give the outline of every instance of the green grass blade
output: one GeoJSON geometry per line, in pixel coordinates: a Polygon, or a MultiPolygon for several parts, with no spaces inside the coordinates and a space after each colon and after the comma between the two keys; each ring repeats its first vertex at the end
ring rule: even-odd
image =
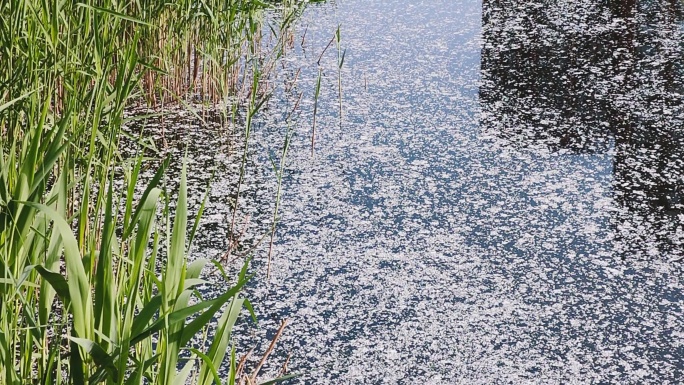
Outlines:
{"type": "Polygon", "coordinates": [[[25,270],[31,269],[35,269],[52,288],[59,297],[67,306],[71,302],[70,297],[69,286],[67,280],[61,274],[54,272],[48,270],[41,266],[38,265],[34,266],[27,266],[25,270]]]}
{"type": "MultiPolygon", "coordinates": [[[[111,341],[117,341],[117,327],[120,315],[118,312],[116,304],[116,284],[114,278],[114,266],[112,252],[112,244],[114,240],[114,228],[115,226],[113,214],[114,205],[113,196],[113,184],[110,180],[105,206],[105,217],[100,250],[97,263],[96,269],[94,289],[95,301],[94,307],[95,319],[95,324],[98,330],[111,341]]],[[[107,349],[108,342],[104,341],[104,349],[107,349]]]]}
{"type": "Polygon", "coordinates": [[[91,10],[105,14],[111,15],[117,18],[135,23],[140,24],[151,27],[154,27],[154,25],[130,16],[112,10],[91,5],[83,3],[77,3],[76,5],[80,7],[86,8],[91,10]]]}
{"type": "Polygon", "coordinates": [[[53,221],[55,230],[58,231],[61,237],[64,251],[65,263],[67,272],[68,286],[74,325],[75,334],[84,338],[92,338],[92,306],[90,286],[88,277],[83,266],[77,242],[69,225],[56,211],[49,207],[44,205],[31,202],[22,202],[27,205],[45,213],[49,219],[53,221]]]}
{"type": "Polygon", "coordinates": [[[217,385],[221,385],[222,383],[219,374],[210,357],[209,357],[197,349],[193,348],[188,349],[191,351],[201,359],[202,363],[202,367],[206,367],[211,374],[213,379],[217,385]]]}
{"type": "Polygon", "coordinates": [[[243,303],[243,299],[234,297],[227,309],[223,313],[218,322],[218,327],[212,337],[213,341],[207,354],[208,361],[203,360],[200,370],[198,385],[209,385],[211,382],[210,374],[214,373],[216,367],[220,367],[225,357],[231,337],[233,327],[241,311],[243,303]]]}

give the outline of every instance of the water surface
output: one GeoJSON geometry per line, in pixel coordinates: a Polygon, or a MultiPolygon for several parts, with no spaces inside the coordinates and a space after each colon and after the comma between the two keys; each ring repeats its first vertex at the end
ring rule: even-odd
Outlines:
{"type": "MultiPolygon", "coordinates": [[[[274,195],[276,179],[265,154],[279,152],[287,126],[285,118],[302,92],[301,110],[291,127],[295,132],[283,179],[284,190],[269,283],[261,273],[251,295],[261,319],[258,334],[268,336],[284,316],[292,321],[280,343],[280,358],[291,352],[290,368],[303,374],[298,383],[427,383],[431,384],[554,383],[677,383],[684,378],[682,279],[684,205],[681,10],[677,2],[657,2],[543,1],[394,0],[379,2],[344,0],[307,8],[276,83],[276,93],[256,128],[247,201],[258,202],[274,195]],[[318,108],[315,156],[311,155],[310,139],[317,61],[339,24],[346,56],[342,71],[343,114],[340,120],[335,44],[321,57],[322,87],[318,108]],[[293,84],[295,68],[303,69],[293,84]]],[[[225,231],[209,225],[200,240],[200,252],[218,253],[225,248],[225,231]]],[[[267,223],[273,206],[242,214],[245,223],[267,223]]],[[[225,194],[232,180],[222,180],[219,175],[213,194],[225,194]]],[[[266,250],[256,254],[255,265],[265,268],[266,250]]]]}

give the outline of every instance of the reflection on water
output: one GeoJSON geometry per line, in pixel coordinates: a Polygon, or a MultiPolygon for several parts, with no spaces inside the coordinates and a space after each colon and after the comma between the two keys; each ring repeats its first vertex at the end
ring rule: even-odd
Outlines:
{"type": "Polygon", "coordinates": [[[684,50],[682,44],[682,5],[680,1],[635,1],[581,2],[565,5],[571,9],[548,9],[546,2],[511,2],[487,0],[483,2],[482,85],[479,92],[483,111],[483,128],[519,146],[547,146],[555,151],[586,152],[611,152],[613,160],[613,194],[618,206],[613,219],[616,228],[617,244],[623,256],[682,259],[684,199],[684,50]]]}

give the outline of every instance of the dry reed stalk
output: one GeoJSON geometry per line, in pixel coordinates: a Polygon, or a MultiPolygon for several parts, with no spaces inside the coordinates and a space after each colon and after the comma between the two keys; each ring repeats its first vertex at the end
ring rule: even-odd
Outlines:
{"type": "Polygon", "coordinates": [[[254,350],[254,348],[251,348],[246,354],[242,356],[236,368],[236,378],[240,379],[239,380],[238,383],[239,385],[244,383],[244,379],[248,377],[244,376],[243,376],[246,365],[246,363],[249,357],[250,357],[254,350]]]}
{"type": "MultiPolygon", "coordinates": [[[[235,228],[235,216],[234,214],[231,223],[231,233],[229,237],[228,244],[229,242],[228,249],[220,259],[221,261],[225,261],[229,259],[232,254],[232,251],[238,247],[240,243],[240,239],[244,236],[248,227],[250,217],[248,214],[244,219],[242,225],[242,229],[238,235],[234,236],[235,232],[233,231],[235,228]]],[[[237,211],[237,205],[235,209],[237,211]]]]}
{"type": "Polygon", "coordinates": [[[194,92],[196,85],[198,75],[199,67],[199,54],[197,49],[195,46],[194,53],[193,73],[192,76],[192,84],[193,92],[194,92]]]}
{"type": "Polygon", "coordinates": [[[287,318],[282,321],[280,326],[276,334],[272,340],[263,356],[257,366],[252,373],[250,378],[252,383],[256,382],[256,378],[259,372],[274,349],[277,342],[280,338],[288,322],[287,318]]]}
{"type": "Polygon", "coordinates": [[[287,374],[289,370],[288,367],[289,362],[291,357],[291,353],[288,353],[287,357],[277,376],[277,377],[281,377],[287,374]]]}
{"type": "Polygon", "coordinates": [[[304,47],[306,35],[308,31],[308,25],[307,25],[302,36],[300,44],[302,47],[302,48],[304,47]]]}

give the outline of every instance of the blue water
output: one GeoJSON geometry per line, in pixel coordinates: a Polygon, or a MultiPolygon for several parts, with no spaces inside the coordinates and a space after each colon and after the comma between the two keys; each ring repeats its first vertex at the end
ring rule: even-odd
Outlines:
{"type": "MultiPolygon", "coordinates": [[[[243,342],[263,339],[262,351],[283,317],[291,320],[262,378],[273,376],[289,353],[289,370],[303,374],[294,383],[558,384],[581,383],[680,383],[684,378],[683,274],[684,206],[681,12],[675,2],[619,2],[612,8],[597,1],[382,1],[342,0],[308,7],[295,30],[293,43],[273,81],[275,93],[254,129],[243,206],[237,221],[246,238],[267,234],[277,180],[268,160],[269,153],[277,159],[288,127],[294,134],[283,175],[283,193],[269,279],[265,275],[268,247],[258,247],[253,264],[258,274],[250,293],[261,322],[243,342]],[[346,58],[341,71],[343,116],[339,112],[337,49],[334,43],[316,63],[339,25],[346,58]],[[323,78],[317,114],[315,156],[311,155],[313,92],[319,68],[323,78]],[[302,100],[293,119],[285,120],[302,92],[302,100]]],[[[234,167],[218,172],[197,254],[219,257],[226,248],[225,210],[234,191],[234,167]]]]}

